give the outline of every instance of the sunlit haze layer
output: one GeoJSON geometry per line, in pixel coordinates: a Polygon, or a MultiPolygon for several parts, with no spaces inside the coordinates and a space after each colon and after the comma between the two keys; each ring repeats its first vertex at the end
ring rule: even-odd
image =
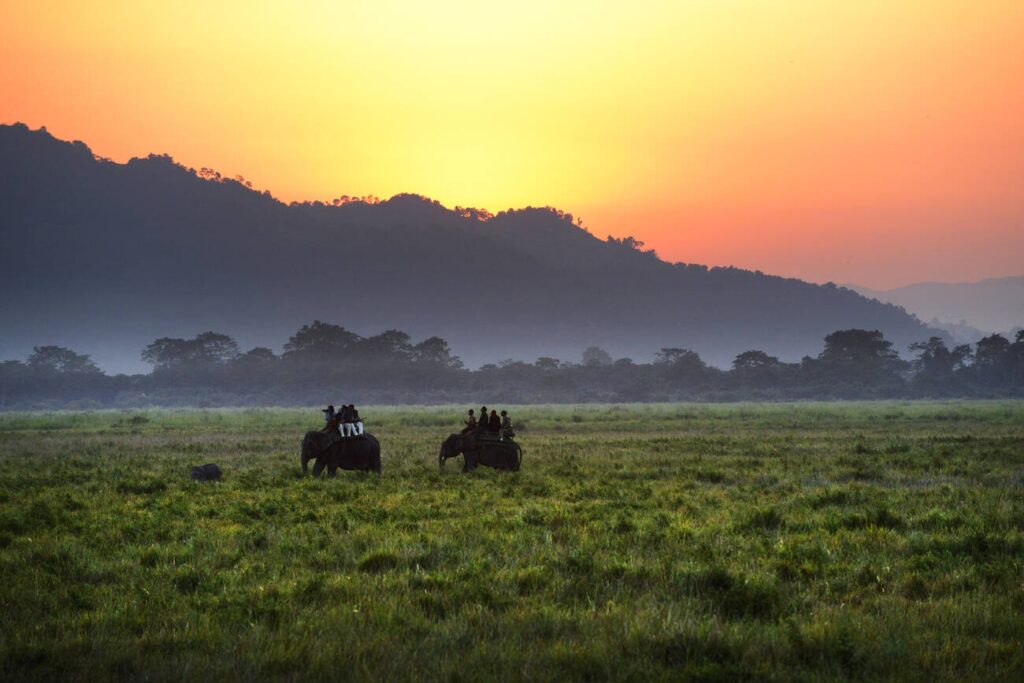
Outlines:
{"type": "Polygon", "coordinates": [[[576,214],[596,235],[635,235],[670,260],[746,267],[805,279],[888,287],[921,280],[963,281],[1024,272],[1024,2],[931,0],[746,2],[725,0],[657,2],[364,2],[4,2],[0,3],[0,122],[45,126],[59,138],[84,140],[96,153],[119,161],[153,152],[168,153],[185,165],[242,175],[283,200],[417,192],[453,205],[491,209],[550,204],[576,214]]]}

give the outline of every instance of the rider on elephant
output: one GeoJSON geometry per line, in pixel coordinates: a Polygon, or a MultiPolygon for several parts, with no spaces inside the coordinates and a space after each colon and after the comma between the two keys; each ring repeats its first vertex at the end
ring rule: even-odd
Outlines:
{"type": "Polygon", "coordinates": [[[352,428],[352,435],[357,436],[361,436],[364,432],[363,425],[357,409],[354,404],[349,404],[349,415],[352,428]]]}
{"type": "Polygon", "coordinates": [[[469,409],[468,414],[468,419],[464,422],[465,426],[460,433],[464,435],[475,431],[477,428],[477,421],[473,409],[469,409]]]}
{"type": "Polygon", "coordinates": [[[333,404],[329,404],[326,409],[322,409],[325,419],[325,427],[323,431],[329,431],[333,422],[336,422],[335,418],[336,418],[335,408],[334,408],[333,404]]]}
{"type": "Polygon", "coordinates": [[[351,416],[351,409],[349,405],[343,404],[339,410],[338,417],[340,424],[340,432],[343,437],[351,436],[353,432],[353,428],[351,416]]]}
{"type": "Polygon", "coordinates": [[[503,410],[501,413],[501,436],[502,440],[511,439],[515,436],[512,426],[511,418],[508,416],[507,411],[503,410]]]}

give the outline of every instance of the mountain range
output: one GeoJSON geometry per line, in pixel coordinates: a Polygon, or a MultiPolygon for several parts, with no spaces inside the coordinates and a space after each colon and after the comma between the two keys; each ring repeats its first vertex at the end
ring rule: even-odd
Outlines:
{"type": "Polygon", "coordinates": [[[583,348],[597,344],[616,356],[647,360],[662,346],[695,349],[708,362],[726,367],[739,352],[757,348],[790,361],[820,351],[824,335],[841,328],[879,329],[901,349],[936,332],[898,306],[876,301],[834,284],[819,285],[741,269],[666,262],[632,240],[599,239],[557,209],[527,208],[491,214],[445,206],[416,194],[397,195],[387,200],[284,203],[240,180],[227,180],[205,169],[197,172],[158,154],[120,164],[98,157],[82,142],[59,141],[47,132],[16,124],[0,128],[0,358],[24,357],[34,345],[59,344],[90,354],[108,371],[142,371],[139,350],[158,336],[189,336],[211,329],[232,335],[244,345],[279,347],[301,325],[319,318],[365,335],[396,327],[418,337],[443,336],[470,366],[511,358],[529,360],[542,355],[577,361],[583,348]]]}
{"type": "Polygon", "coordinates": [[[972,342],[990,333],[1007,333],[1024,324],[1024,276],[987,279],[968,283],[924,282],[887,290],[875,290],[854,285],[849,287],[873,299],[901,306],[921,319],[948,331],[957,341],[972,342]]]}

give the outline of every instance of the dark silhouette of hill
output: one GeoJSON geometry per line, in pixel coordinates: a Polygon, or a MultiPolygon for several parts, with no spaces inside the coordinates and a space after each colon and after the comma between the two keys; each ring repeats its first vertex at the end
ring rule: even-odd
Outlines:
{"type": "Polygon", "coordinates": [[[119,164],[96,158],[85,144],[65,142],[20,125],[0,126],[0,313],[4,325],[0,357],[24,356],[35,344],[63,344],[91,354],[104,368],[139,368],[138,351],[155,338],[214,329],[232,334],[245,345],[279,343],[302,324],[314,319],[328,320],[364,334],[398,327],[418,337],[442,335],[468,364],[544,355],[576,360],[584,348],[597,343],[616,355],[648,360],[660,347],[686,347],[721,367],[742,351],[757,348],[790,361],[818,351],[823,337],[838,328],[879,329],[901,349],[934,333],[901,309],[830,284],[821,286],[739,269],[668,263],[628,241],[601,240],[574,224],[572,218],[548,207],[513,210],[482,219],[414,195],[399,195],[380,203],[285,204],[238,181],[209,179],[160,155],[119,164]]]}

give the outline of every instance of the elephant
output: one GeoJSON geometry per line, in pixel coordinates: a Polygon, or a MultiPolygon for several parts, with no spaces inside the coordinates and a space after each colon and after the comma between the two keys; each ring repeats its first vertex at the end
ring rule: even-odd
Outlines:
{"type": "Polygon", "coordinates": [[[502,441],[494,439],[480,438],[472,434],[451,434],[441,445],[439,457],[439,466],[443,468],[445,460],[464,454],[463,472],[471,471],[481,464],[495,468],[516,471],[520,469],[522,458],[522,449],[517,443],[507,440],[502,441]]]}
{"type": "Polygon", "coordinates": [[[308,462],[312,459],[316,461],[313,467],[313,476],[319,477],[326,466],[330,477],[336,476],[336,469],[373,471],[379,474],[381,470],[380,446],[378,440],[371,434],[367,433],[353,437],[344,437],[319,431],[311,431],[306,433],[302,443],[301,460],[303,474],[308,473],[308,462]]]}

